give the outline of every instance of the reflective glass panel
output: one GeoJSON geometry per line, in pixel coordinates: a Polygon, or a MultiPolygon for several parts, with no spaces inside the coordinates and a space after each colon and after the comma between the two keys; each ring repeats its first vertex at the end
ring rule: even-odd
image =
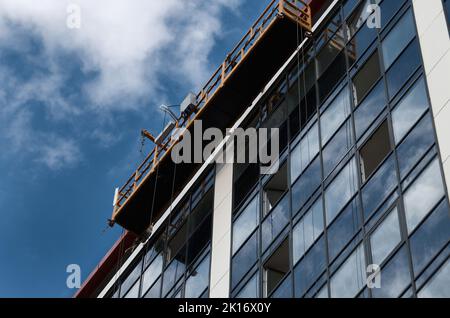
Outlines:
{"type": "Polygon", "coordinates": [[[232,261],[232,287],[234,288],[255,263],[258,257],[258,238],[257,231],[234,257],[232,261]]]}
{"type": "Polygon", "coordinates": [[[312,285],[319,277],[325,269],[326,259],[326,251],[324,238],[323,237],[317,241],[317,242],[307,253],[303,259],[298,263],[294,270],[295,288],[295,297],[299,298],[304,296],[304,295],[312,285]]]}
{"type": "Polygon", "coordinates": [[[362,135],[382,112],[386,105],[386,99],[384,86],[384,82],[380,81],[369,94],[361,103],[355,112],[355,122],[357,138],[359,139],[362,135]]]}
{"type": "Polygon", "coordinates": [[[408,232],[411,233],[436,204],[441,200],[444,195],[444,189],[441,172],[438,159],[435,159],[422,173],[408,190],[404,193],[404,200],[406,217],[408,228],[408,232]]]}
{"type": "Polygon", "coordinates": [[[413,235],[410,240],[414,272],[417,276],[448,242],[450,236],[449,232],[450,226],[449,208],[447,202],[443,201],[439,206],[419,228],[413,235]]]}
{"type": "Polygon", "coordinates": [[[298,262],[298,261],[322,234],[324,229],[323,218],[323,209],[322,198],[320,198],[313,206],[304,216],[300,222],[294,227],[293,232],[293,238],[294,264],[298,262]]]}
{"type": "Polygon", "coordinates": [[[387,73],[388,90],[391,98],[395,96],[399,91],[405,83],[408,78],[417,70],[421,63],[420,48],[417,40],[413,40],[392,66],[387,73]]]}
{"type": "Polygon", "coordinates": [[[331,298],[352,298],[356,296],[366,284],[366,269],[363,245],[360,245],[341,267],[332,277],[330,282],[331,294],[331,298]]]}
{"type": "Polygon", "coordinates": [[[259,290],[258,285],[259,287],[258,280],[258,273],[256,273],[247,283],[243,289],[237,294],[236,298],[258,298],[259,296],[259,290]]]}
{"type": "Polygon", "coordinates": [[[209,254],[192,272],[190,277],[186,280],[185,294],[185,298],[199,298],[205,290],[209,285],[210,260],[209,254]]]}
{"type": "Polygon", "coordinates": [[[385,67],[387,69],[391,66],[395,59],[399,56],[401,52],[414,37],[415,35],[415,30],[413,17],[410,9],[401,19],[397,24],[390,32],[384,40],[382,44],[383,56],[385,67]]]}
{"type": "Polygon", "coordinates": [[[394,190],[398,183],[397,178],[395,167],[395,157],[391,155],[368,182],[364,187],[362,191],[364,210],[365,220],[368,220],[377,207],[379,207],[388,196],[394,190]]]}
{"type": "Polygon", "coordinates": [[[307,170],[297,181],[292,188],[292,209],[294,214],[301,209],[302,206],[306,203],[313,193],[317,190],[321,183],[321,172],[320,157],[318,157],[311,165],[307,170]]]}
{"type": "Polygon", "coordinates": [[[450,261],[448,260],[436,274],[418,294],[419,298],[450,298],[450,261]]]}
{"type": "Polygon", "coordinates": [[[309,165],[319,152],[319,135],[318,126],[319,125],[315,124],[297,146],[293,150],[291,156],[291,179],[293,183],[309,165]]]}
{"type": "Polygon", "coordinates": [[[324,172],[326,177],[348,152],[354,144],[353,137],[353,129],[349,120],[341,128],[338,133],[334,136],[326,147],[323,152],[324,172]]]}
{"type": "Polygon", "coordinates": [[[154,259],[154,260],[148,268],[144,272],[142,280],[143,280],[142,287],[143,294],[145,294],[147,291],[159,277],[162,271],[163,262],[163,258],[161,254],[154,259]]]}
{"type": "Polygon", "coordinates": [[[331,223],[340,211],[357,191],[357,179],[356,160],[353,158],[347,165],[339,174],[325,191],[325,204],[327,220],[327,224],[331,223]]]}
{"type": "Polygon", "coordinates": [[[412,127],[426,111],[428,108],[428,100],[426,92],[425,83],[423,79],[421,79],[414,85],[408,93],[396,107],[393,112],[392,117],[396,144],[398,144],[412,127]]]}
{"type": "Polygon", "coordinates": [[[372,293],[373,297],[378,298],[394,298],[399,297],[404,290],[411,284],[411,276],[409,268],[409,262],[406,247],[403,247],[385,267],[381,271],[381,288],[376,288],[372,289],[372,293]]]}
{"type": "Polygon", "coordinates": [[[435,141],[434,130],[431,117],[427,114],[417,125],[398,148],[397,152],[401,177],[404,178],[407,174],[414,166],[426,153],[428,151],[435,141]]]}
{"type": "Polygon", "coordinates": [[[262,225],[262,247],[263,251],[265,251],[286,226],[290,220],[289,201],[289,197],[287,194],[278,204],[264,221],[262,225]]]}
{"type": "Polygon", "coordinates": [[[350,114],[351,110],[350,102],[349,97],[348,87],[345,87],[328,107],[322,115],[321,118],[322,144],[325,145],[330,139],[339,127],[343,124],[350,114]]]}
{"type": "Polygon", "coordinates": [[[372,257],[373,263],[380,266],[386,258],[401,241],[400,227],[397,208],[395,208],[383,222],[374,232],[371,236],[370,240],[372,253],[372,257]]]}
{"type": "Polygon", "coordinates": [[[361,228],[361,219],[359,215],[359,210],[358,206],[357,199],[352,201],[336,219],[328,229],[328,237],[329,257],[332,262],[336,257],[344,248],[354,237],[361,228]]]}
{"type": "Polygon", "coordinates": [[[259,196],[256,196],[247,206],[233,224],[233,254],[238,250],[249,236],[256,228],[258,224],[259,220],[259,196]]]}

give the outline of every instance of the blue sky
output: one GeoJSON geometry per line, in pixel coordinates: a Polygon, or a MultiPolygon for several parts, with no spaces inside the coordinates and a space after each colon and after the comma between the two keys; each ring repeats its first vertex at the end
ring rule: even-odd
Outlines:
{"type": "Polygon", "coordinates": [[[123,184],[141,160],[139,135],[140,129],[146,128],[156,133],[162,128],[163,117],[157,108],[162,103],[177,104],[190,91],[196,92],[266,6],[269,0],[175,0],[130,2],[123,0],[74,1],[50,0],[0,0],[0,262],[0,297],[70,297],[75,292],[66,287],[66,265],[80,264],[84,280],[120,235],[120,227],[103,232],[110,216],[114,188],[123,184]],[[66,27],[67,7],[72,2],[81,7],[81,29],[70,29],[66,27]]]}

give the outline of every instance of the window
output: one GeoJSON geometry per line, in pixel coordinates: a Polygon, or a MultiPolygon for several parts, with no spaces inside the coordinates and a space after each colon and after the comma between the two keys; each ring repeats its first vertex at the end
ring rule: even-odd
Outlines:
{"type": "Polygon", "coordinates": [[[355,105],[359,104],[371,89],[381,76],[381,72],[379,62],[379,57],[378,52],[375,52],[360,69],[353,79],[353,93],[355,101],[355,105]]]}
{"type": "Polygon", "coordinates": [[[325,176],[328,176],[336,166],[342,159],[350,150],[353,146],[354,142],[353,137],[353,129],[351,126],[351,122],[349,119],[340,129],[337,133],[332,139],[326,147],[323,152],[324,172],[325,176]]]}
{"type": "Polygon", "coordinates": [[[293,149],[291,156],[291,181],[295,182],[297,179],[315,158],[319,152],[319,137],[318,124],[315,124],[297,146],[293,149]]]}
{"type": "Polygon", "coordinates": [[[163,258],[162,255],[158,255],[148,267],[145,271],[142,278],[143,281],[142,286],[142,293],[145,294],[149,288],[153,285],[160,275],[162,271],[163,262],[163,258]]]}
{"type": "Polygon", "coordinates": [[[307,170],[295,183],[292,188],[292,208],[294,215],[307,203],[310,198],[319,187],[320,186],[322,177],[321,172],[320,157],[315,159],[315,160],[307,170]]]}
{"type": "Polygon", "coordinates": [[[326,254],[325,241],[323,235],[307,253],[303,259],[297,264],[294,270],[295,290],[295,297],[300,298],[304,296],[307,291],[311,288],[314,283],[325,270],[326,258],[326,254]]]}
{"type": "Polygon", "coordinates": [[[351,112],[348,88],[346,87],[337,96],[323,113],[321,117],[322,143],[323,146],[329,141],[336,131],[345,121],[349,116],[351,112]]]}
{"type": "Polygon", "coordinates": [[[449,238],[450,219],[449,214],[449,208],[447,202],[443,201],[435,211],[430,216],[425,222],[413,235],[410,240],[414,272],[417,277],[421,272],[428,264],[448,242],[449,238]]]}
{"type": "Polygon", "coordinates": [[[413,17],[410,9],[401,19],[382,42],[383,57],[385,69],[388,69],[408,44],[415,36],[415,31],[413,17]]]}
{"type": "Polygon", "coordinates": [[[258,164],[235,164],[234,167],[235,170],[233,174],[234,174],[233,205],[234,208],[238,208],[246,198],[254,187],[258,181],[260,176],[260,168],[258,164]]]}
{"type": "Polygon", "coordinates": [[[412,233],[419,224],[437,203],[441,200],[445,193],[438,159],[435,159],[416,180],[412,186],[405,192],[404,199],[406,218],[409,233],[412,233]]]}
{"type": "Polygon", "coordinates": [[[293,254],[294,264],[298,262],[309,249],[322,234],[324,230],[323,213],[323,209],[322,198],[320,198],[306,214],[293,230],[293,254]]]}
{"type": "Polygon", "coordinates": [[[211,239],[212,231],[212,216],[210,213],[209,215],[190,238],[188,242],[187,261],[187,265],[189,265],[196,260],[198,256],[199,256],[209,243],[211,239]]]}
{"type": "Polygon", "coordinates": [[[236,296],[236,298],[258,298],[259,296],[259,276],[257,272],[247,283],[236,296]]]}
{"type": "Polygon", "coordinates": [[[358,201],[355,198],[336,219],[332,224],[328,230],[328,241],[329,253],[330,261],[333,261],[344,248],[355,236],[361,228],[361,219],[359,213],[358,201]]]}
{"type": "Polygon", "coordinates": [[[148,294],[145,294],[144,298],[160,298],[161,280],[161,278],[159,278],[155,284],[150,289],[147,293],[148,294]]]}
{"type": "Polygon", "coordinates": [[[346,56],[343,49],[338,55],[334,61],[322,76],[318,80],[319,93],[320,101],[323,102],[336,86],[346,73],[346,56]]]}
{"type": "Polygon", "coordinates": [[[287,238],[277,249],[269,259],[265,262],[264,267],[264,291],[266,297],[271,295],[271,294],[278,285],[289,271],[289,241],[287,238]]]}
{"type": "Polygon", "coordinates": [[[140,279],[138,281],[137,280],[133,286],[124,297],[125,298],[131,299],[135,299],[139,297],[140,279]]]}
{"type": "Polygon", "coordinates": [[[233,254],[238,250],[249,236],[256,228],[258,226],[259,218],[259,196],[256,196],[247,206],[233,224],[233,247],[232,245],[233,254]]]}
{"type": "Polygon", "coordinates": [[[258,280],[259,276],[257,272],[247,283],[241,290],[237,295],[236,298],[258,298],[259,296],[259,287],[258,280]]]}
{"type": "Polygon", "coordinates": [[[189,233],[191,234],[200,226],[207,216],[211,214],[214,207],[214,193],[212,188],[193,209],[190,215],[189,220],[189,233]]]}
{"type": "Polygon", "coordinates": [[[185,294],[185,298],[199,298],[209,286],[209,281],[210,259],[209,255],[204,258],[201,262],[191,273],[190,277],[186,280],[185,294]]]}
{"type": "Polygon", "coordinates": [[[435,275],[427,284],[418,294],[419,298],[450,298],[450,260],[447,261],[442,267],[435,275]]]}
{"type": "MultiPolygon", "coordinates": [[[[381,0],[371,1],[373,0],[363,0],[365,1],[360,1],[361,3],[357,9],[353,12],[348,20],[348,26],[349,32],[351,36],[355,34],[361,27],[365,26],[365,22],[370,15],[370,7],[368,7],[374,3],[378,3],[377,4],[381,2],[381,0]]],[[[344,13],[346,16],[348,12],[354,8],[354,1],[349,1],[344,7],[344,13]]]]}
{"type": "Polygon", "coordinates": [[[360,151],[362,171],[362,177],[364,182],[373,173],[392,150],[390,139],[388,123],[387,119],[376,131],[372,136],[361,149],[360,151]]]}
{"type": "Polygon", "coordinates": [[[394,133],[396,144],[399,144],[406,134],[426,111],[429,107],[424,80],[420,79],[396,107],[393,112],[392,116],[394,133]]]}
{"type": "Polygon", "coordinates": [[[163,297],[165,297],[168,293],[181,278],[184,274],[186,267],[185,263],[186,263],[185,253],[179,253],[174,259],[171,264],[167,267],[163,275],[163,297]]]}
{"type": "Polygon", "coordinates": [[[376,288],[372,289],[372,296],[375,298],[395,298],[401,296],[404,291],[411,283],[411,276],[409,266],[408,252],[404,246],[389,262],[385,267],[381,269],[381,288],[376,288]]]}
{"type": "Polygon", "coordinates": [[[279,170],[263,188],[263,215],[267,215],[283,196],[286,192],[288,188],[287,164],[284,164],[279,170]]]}
{"type": "Polygon", "coordinates": [[[237,253],[234,257],[232,261],[232,288],[236,287],[236,286],[244,276],[251,268],[255,264],[258,257],[258,237],[256,231],[252,236],[246,243],[237,253]]]}
{"type": "Polygon", "coordinates": [[[187,231],[187,221],[181,228],[169,242],[166,251],[166,262],[169,263],[173,260],[175,256],[178,256],[178,254],[185,254],[185,251],[184,251],[187,238],[186,239],[187,231]]]}
{"type": "Polygon", "coordinates": [[[420,121],[414,129],[407,137],[403,142],[398,148],[397,152],[401,177],[404,178],[407,174],[414,166],[427,152],[434,143],[435,141],[434,134],[434,130],[431,117],[427,115],[420,121]]]}
{"type": "Polygon", "coordinates": [[[340,173],[326,190],[325,193],[325,204],[327,220],[327,224],[330,224],[335,218],[340,211],[347,203],[356,192],[357,188],[357,183],[356,176],[357,178],[356,162],[354,157],[340,173]]]}
{"type": "Polygon", "coordinates": [[[392,192],[398,184],[395,166],[395,158],[392,154],[385,162],[382,166],[368,182],[364,187],[362,191],[363,202],[365,219],[367,221],[370,217],[376,210],[392,192]]]}
{"type": "Polygon", "coordinates": [[[270,214],[264,221],[262,225],[262,250],[265,251],[281,232],[288,224],[290,219],[289,202],[289,197],[287,194],[274,209],[270,214]]]}
{"type": "Polygon", "coordinates": [[[372,124],[375,120],[382,112],[386,105],[386,101],[384,85],[384,81],[379,81],[377,85],[373,89],[364,99],[356,110],[355,113],[355,123],[357,139],[359,139],[363,134],[372,124]]]}
{"type": "Polygon", "coordinates": [[[372,43],[373,43],[377,36],[377,28],[371,28],[367,27],[362,23],[365,27],[360,28],[356,35],[352,38],[347,46],[347,52],[349,59],[350,63],[348,64],[352,65],[359,59],[362,57],[372,43]]]}
{"type": "Polygon", "coordinates": [[[372,260],[374,264],[381,265],[386,258],[401,241],[400,226],[399,222],[398,211],[396,207],[383,222],[374,232],[371,236],[370,240],[372,253],[372,260]]]}
{"type": "MultiPolygon", "coordinates": [[[[131,267],[130,271],[126,279],[122,282],[121,286],[120,291],[121,296],[125,295],[132,288],[136,288],[135,284],[139,277],[140,277],[142,268],[142,258],[141,260],[133,265],[135,267],[131,267]]],[[[136,293],[136,289],[132,292],[136,293]]],[[[139,292],[139,289],[137,289],[137,292],[139,292]]]]}
{"type": "Polygon", "coordinates": [[[277,287],[270,297],[271,298],[280,298],[284,299],[288,298],[292,298],[292,280],[290,275],[285,278],[284,279],[282,283],[277,287]]]}
{"type": "Polygon", "coordinates": [[[331,298],[352,298],[356,296],[366,284],[366,268],[364,254],[364,248],[362,243],[332,277],[330,282],[331,294],[331,298]]]}
{"type": "Polygon", "coordinates": [[[405,0],[398,0],[392,1],[386,0],[388,1],[384,1],[380,4],[382,15],[381,13],[382,26],[383,28],[387,25],[394,15],[402,6],[405,2],[405,0]]]}
{"type": "Polygon", "coordinates": [[[389,70],[386,77],[387,81],[389,94],[391,98],[397,95],[399,91],[403,86],[407,79],[411,77],[421,64],[421,61],[419,45],[417,40],[414,40],[401,55],[398,59],[389,70]]]}

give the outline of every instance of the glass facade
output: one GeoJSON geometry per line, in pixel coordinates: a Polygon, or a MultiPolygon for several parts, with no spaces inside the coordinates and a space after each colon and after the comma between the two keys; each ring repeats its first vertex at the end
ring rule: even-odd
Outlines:
{"type": "MultiPolygon", "coordinates": [[[[231,231],[230,298],[345,298],[450,297],[450,208],[437,141],[413,14],[411,0],[347,0],[339,3],[330,14],[324,27],[314,34],[298,57],[280,77],[257,107],[244,126],[280,129],[280,170],[273,176],[261,176],[259,164],[234,164],[233,205],[231,231]],[[381,28],[369,28],[365,22],[369,17],[367,7],[374,3],[380,4],[381,12],[381,28]],[[369,289],[370,264],[380,268],[381,285],[369,289]]],[[[212,171],[205,175],[147,244],[107,294],[113,298],[201,298],[209,296],[214,185],[214,175],[212,171]]],[[[443,0],[447,12],[450,0],[443,0]]]]}
{"type": "Polygon", "coordinates": [[[450,215],[448,196],[443,179],[442,166],[437,146],[427,88],[410,0],[377,1],[381,7],[382,25],[380,29],[369,28],[363,21],[369,1],[348,0],[338,5],[326,26],[311,39],[309,44],[272,90],[278,96],[276,105],[266,105],[271,99],[270,94],[261,104],[250,125],[258,127],[280,127],[283,135],[281,165],[288,168],[286,187],[268,208],[264,198],[273,178],[257,175],[258,167],[236,166],[235,175],[245,182],[245,187],[235,187],[232,233],[230,297],[319,297],[430,297],[437,295],[449,297],[450,215]],[[381,269],[381,288],[368,288],[368,267],[373,263],[381,269]]]}
{"type": "Polygon", "coordinates": [[[169,219],[144,247],[142,252],[137,256],[109,292],[107,297],[116,298],[140,298],[191,298],[208,297],[210,265],[210,245],[212,234],[212,215],[214,204],[214,170],[204,176],[201,182],[196,184],[180,206],[170,215],[169,219]]]}

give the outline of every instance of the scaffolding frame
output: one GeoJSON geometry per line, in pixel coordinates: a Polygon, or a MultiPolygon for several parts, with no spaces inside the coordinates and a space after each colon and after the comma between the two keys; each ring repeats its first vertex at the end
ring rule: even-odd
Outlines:
{"type": "MultiPolygon", "coordinates": [[[[232,75],[247,58],[254,48],[277,20],[287,18],[298,24],[302,28],[308,32],[312,31],[312,14],[310,6],[311,0],[272,0],[271,2],[252,26],[230,53],[227,54],[225,59],[222,64],[218,67],[211,77],[196,96],[197,102],[193,113],[181,119],[176,124],[177,127],[183,127],[187,130],[194,121],[199,118],[210,102],[225,85],[232,75]]],[[[175,138],[169,136],[152,150],[122,187],[118,190],[118,195],[114,203],[113,212],[110,222],[111,227],[115,224],[116,217],[138,189],[141,184],[151,175],[155,172],[160,162],[171,152],[173,148],[182,138],[183,134],[181,134],[175,138]]]]}

